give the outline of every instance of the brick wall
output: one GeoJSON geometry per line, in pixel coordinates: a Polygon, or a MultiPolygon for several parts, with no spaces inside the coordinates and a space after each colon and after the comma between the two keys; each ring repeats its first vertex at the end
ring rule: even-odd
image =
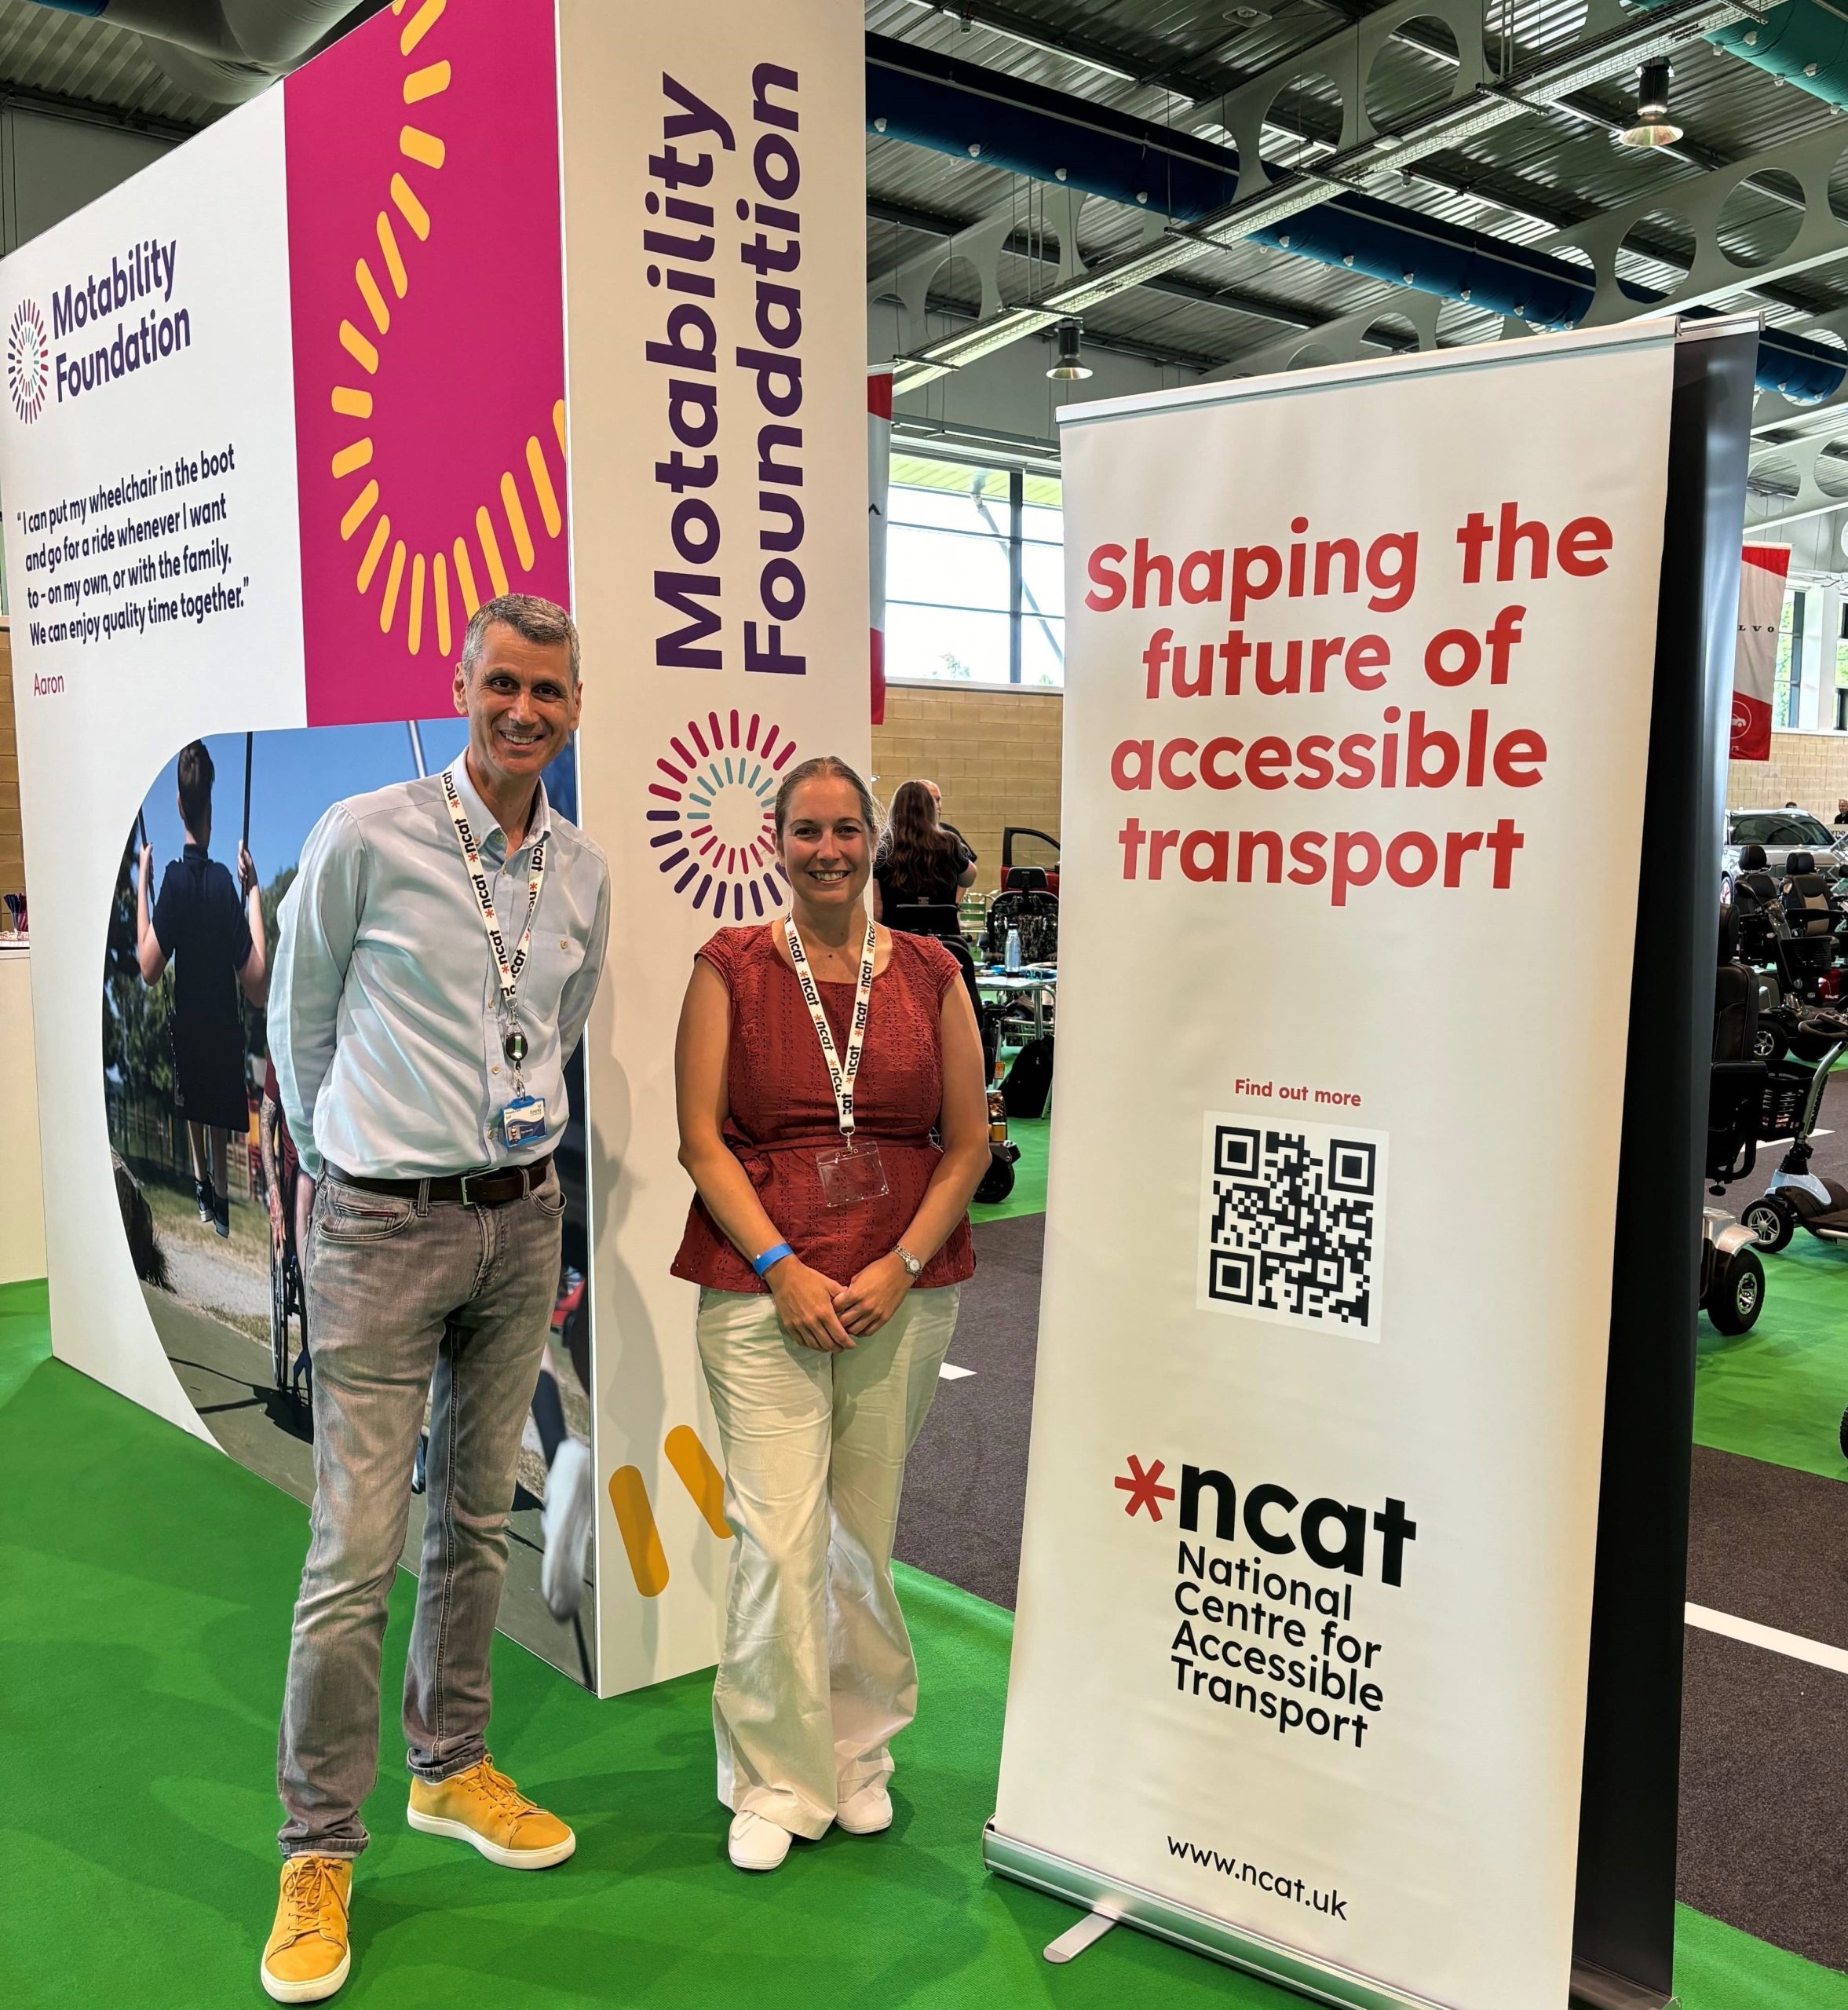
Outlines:
{"type": "Polygon", "coordinates": [[[907,779],[935,779],[942,791],[944,817],[962,831],[980,856],[977,886],[992,890],[998,885],[1003,828],[1008,824],[1029,827],[1059,836],[1062,693],[1035,689],[1009,689],[947,684],[939,686],[892,686],[887,691],[886,723],[872,731],[875,793],[884,803],[907,779]]]}
{"type": "Polygon", "coordinates": [[[16,733],[12,686],[10,638],[5,623],[0,622],[0,893],[25,891],[16,733]]]}
{"type": "Polygon", "coordinates": [[[1769,762],[1732,762],[1729,770],[1727,803],[1732,808],[1780,807],[1790,800],[1830,823],[1834,817],[1838,800],[1848,795],[1848,733],[1773,733],[1769,762]]]}

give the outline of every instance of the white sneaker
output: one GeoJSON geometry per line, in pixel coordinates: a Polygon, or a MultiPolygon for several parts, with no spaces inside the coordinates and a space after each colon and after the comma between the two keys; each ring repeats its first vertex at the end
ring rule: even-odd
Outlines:
{"type": "Polygon", "coordinates": [[[732,1865],[743,1870],[767,1872],[779,1867],[787,1856],[792,1838],[790,1833],[769,1819],[747,1811],[735,1814],[729,1831],[728,1852],[732,1865]]]}
{"type": "Polygon", "coordinates": [[[582,1602],[588,1548],[593,1526],[593,1492],[592,1467],[589,1449],[578,1440],[568,1437],[561,1446],[547,1476],[542,1520],[542,1590],[553,1616],[562,1623],[575,1614],[582,1602]]]}
{"type": "Polygon", "coordinates": [[[890,1826],[894,1815],[889,1793],[883,1781],[867,1785],[839,1803],[835,1816],[836,1825],[849,1834],[864,1836],[880,1833],[890,1826]]]}

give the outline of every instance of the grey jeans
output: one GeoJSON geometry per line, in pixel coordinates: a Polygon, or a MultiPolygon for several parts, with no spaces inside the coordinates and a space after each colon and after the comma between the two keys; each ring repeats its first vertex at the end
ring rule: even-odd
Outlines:
{"type": "Polygon", "coordinates": [[[554,1168],[533,1193],[501,1206],[477,1208],[378,1194],[328,1175],[316,1193],[305,1270],[312,1368],[316,1486],[309,1550],[294,1620],[279,1749],[278,1789],[287,1816],[278,1837],[285,1855],[313,1851],[356,1857],[368,1841],[359,1811],[378,1778],[381,1658],[387,1601],[406,1534],[410,1485],[427,1394],[431,1402],[425,1535],[404,1687],[404,1726],[411,1771],[433,1782],[467,1769],[484,1756],[491,1698],[489,1653],[503,1581],[518,1451],[557,1292],[564,1201],[554,1168]]]}

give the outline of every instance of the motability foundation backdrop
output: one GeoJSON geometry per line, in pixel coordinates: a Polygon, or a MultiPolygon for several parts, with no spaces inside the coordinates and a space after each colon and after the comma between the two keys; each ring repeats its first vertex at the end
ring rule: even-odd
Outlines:
{"type": "MultiPolygon", "coordinates": [[[[254,733],[250,834],[268,909],[312,818],[338,796],[409,776],[416,744],[439,766],[461,744],[449,687],[469,612],[500,590],[538,592],[572,606],[585,645],[579,819],[609,855],[615,883],[610,976],[586,1040],[598,1564],[588,1639],[530,1642],[608,1693],[709,1662],[717,1646],[729,1534],[692,1341],[693,1292],[667,1276],[690,1190],[674,1157],[672,1027],[694,948],[715,927],[776,910],[765,807],[794,750],[867,756],[860,17],[849,6],[699,0],[671,11],[572,0],[399,0],[325,54],[0,265],[9,394],[0,407],[0,465],[34,934],[33,971],[54,1347],[62,1358],[199,1435],[231,1442],[183,1387],[167,1295],[140,1276],[118,1222],[111,1147],[126,1153],[126,1076],[160,1080],[161,1025],[145,1010],[98,1042],[99,988],[134,1003],[130,835],[144,813],[161,864],[177,851],[171,762],[186,741],[207,737],[219,762],[212,856],[234,864],[240,825],[235,755],[254,733]]],[[[248,1398],[262,1396],[261,1306],[214,1308],[213,1345],[253,1340],[248,1398]]]]}
{"type": "Polygon", "coordinates": [[[1057,1862],[1108,1905],[1158,1904],[1346,2001],[1555,2010],[1568,1992],[1634,899],[1622,886],[1587,901],[1587,873],[1638,856],[1664,517],[1673,330],[1657,323],[1094,406],[1065,415],[1068,652],[1060,1067],[1068,1084],[1054,1134],[1025,1540],[995,1842],[1057,1862]]]}

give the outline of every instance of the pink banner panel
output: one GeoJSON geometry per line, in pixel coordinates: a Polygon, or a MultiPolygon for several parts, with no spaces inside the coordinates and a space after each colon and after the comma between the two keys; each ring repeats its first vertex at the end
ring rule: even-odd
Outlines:
{"type": "Polygon", "coordinates": [[[395,4],[286,82],[286,143],[308,714],[313,725],[430,716],[449,710],[451,681],[468,613],[500,591],[529,591],[567,603],[562,276],[553,0],[395,0],[395,4]]]}

